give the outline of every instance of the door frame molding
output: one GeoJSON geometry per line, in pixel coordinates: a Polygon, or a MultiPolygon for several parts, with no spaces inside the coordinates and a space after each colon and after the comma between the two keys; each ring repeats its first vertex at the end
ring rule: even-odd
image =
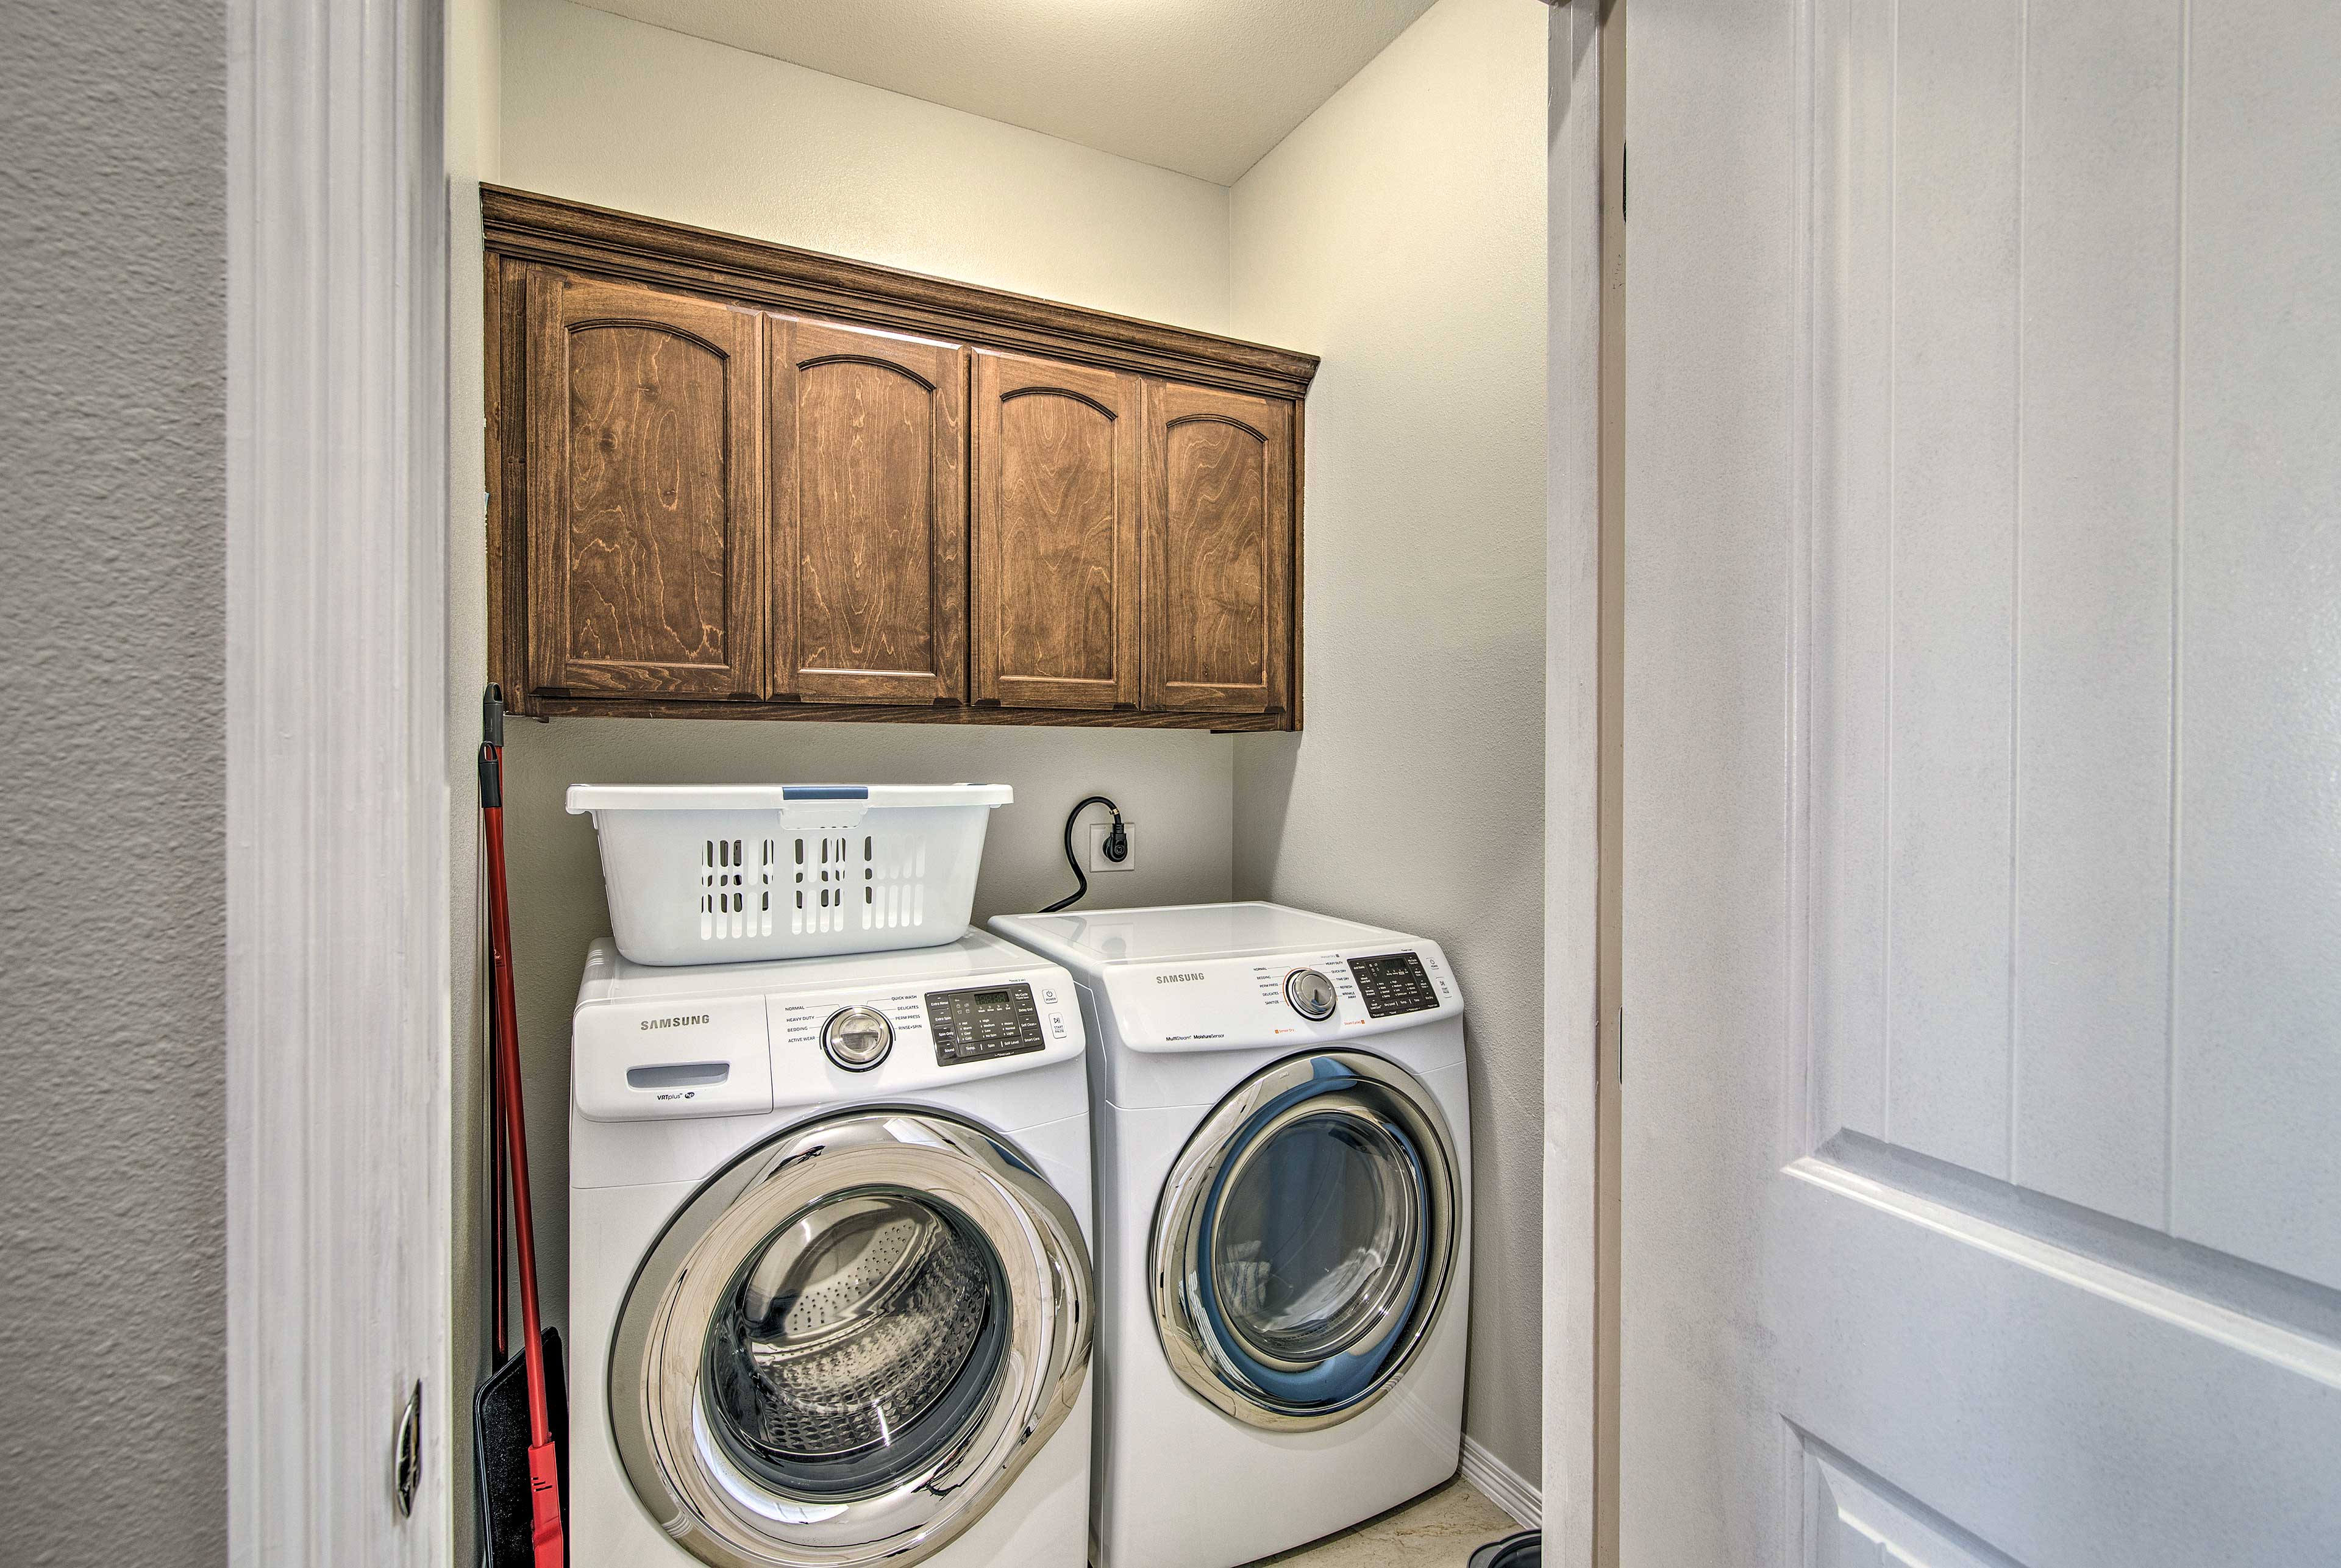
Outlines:
{"type": "Polygon", "coordinates": [[[447,261],[442,0],[396,0],[354,11],[328,0],[232,0],[228,9],[227,657],[227,1233],[229,1559],[242,1568],[319,1563],[440,1568],[451,1555],[449,1300],[449,933],[445,814],[447,261]],[[401,1520],[393,1492],[393,1447],[410,1394],[420,1387],[421,1474],[411,1518],[401,1520]]]}
{"type": "MultiPolygon", "coordinates": [[[[1609,461],[1603,374],[1604,330],[1619,305],[1604,275],[1605,37],[1619,21],[1614,0],[1557,0],[1549,18],[1548,158],[1548,434],[1544,965],[1546,1049],[1544,1087],[1542,1512],[1548,1557],[1566,1568],[1586,1568],[1596,1561],[1596,1480],[1604,1409],[1599,1394],[1598,1157],[1604,1097],[1614,1106],[1614,1082],[1605,1088],[1598,1024],[1603,904],[1599,892],[1614,871],[1604,861],[1604,464],[1609,461]]],[[[1617,1427],[1611,1411],[1606,1439],[1614,1456],[1617,1427]]]]}

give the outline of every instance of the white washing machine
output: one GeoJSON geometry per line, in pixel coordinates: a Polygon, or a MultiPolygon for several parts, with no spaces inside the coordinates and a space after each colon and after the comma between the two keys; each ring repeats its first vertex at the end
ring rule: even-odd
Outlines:
{"type": "Polygon", "coordinates": [[[1455,1473],[1460,1456],[1469,1268],[1469,1121],[1460,988],[1436,943],[1264,903],[999,917],[993,929],[1072,971],[1091,1042],[1099,1201],[1100,1381],[1093,1551],[1102,1568],[1229,1568],[1340,1530],[1424,1492],[1455,1473]]]}
{"type": "Polygon", "coordinates": [[[571,1562],[580,1568],[825,1568],[929,1563],[947,1568],[1079,1568],[1085,1557],[1091,1447],[1091,1152],[1081,1024],[1070,977],[1057,966],[979,931],[949,946],[880,954],[690,968],[630,964],[606,939],[590,951],[574,1012],[571,1176],[571,1562]]]}

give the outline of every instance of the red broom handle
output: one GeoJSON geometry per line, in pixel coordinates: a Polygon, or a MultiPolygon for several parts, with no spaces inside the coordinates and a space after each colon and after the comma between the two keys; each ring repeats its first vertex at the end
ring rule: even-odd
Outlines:
{"type": "Polygon", "coordinates": [[[493,1001],[495,1074],[500,1093],[505,1160],[510,1173],[523,1323],[523,1353],[529,1405],[533,1535],[536,1568],[564,1568],[565,1541],[559,1508],[557,1465],[550,1429],[545,1368],[543,1364],[523,1111],[522,1099],[501,796],[501,748],[491,746],[483,749],[496,775],[495,804],[483,805],[482,821],[489,864],[490,951],[493,1001]]]}
{"type": "Polygon", "coordinates": [[[549,1440],[539,1309],[535,1280],[533,1220],[523,1106],[517,1090],[516,1010],[510,966],[508,893],[503,870],[503,836],[501,807],[491,806],[482,813],[490,861],[491,964],[496,1027],[494,1045],[505,1154],[513,1196],[512,1223],[516,1244],[523,1322],[523,1346],[530,1399],[532,1445],[549,1440]]]}
{"type": "Polygon", "coordinates": [[[488,1092],[491,1150],[492,1343],[493,1365],[501,1368],[509,1357],[508,1235],[506,1226],[507,1181],[503,1116],[502,1070],[492,1001],[490,1009],[489,1039],[491,1067],[488,1092]]]}

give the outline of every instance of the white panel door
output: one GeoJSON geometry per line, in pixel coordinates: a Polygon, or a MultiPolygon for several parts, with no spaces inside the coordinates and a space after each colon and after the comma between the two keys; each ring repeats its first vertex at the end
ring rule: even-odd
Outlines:
{"type": "Polygon", "coordinates": [[[1629,8],[1622,1545],[1628,1568],[1852,1563],[2135,1568],[2341,1562],[2341,6],[2289,0],[1633,0],[1629,8]]]}

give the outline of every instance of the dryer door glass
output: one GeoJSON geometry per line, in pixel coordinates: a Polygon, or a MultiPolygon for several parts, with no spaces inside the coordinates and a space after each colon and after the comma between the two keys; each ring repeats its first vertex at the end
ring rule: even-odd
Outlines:
{"type": "Polygon", "coordinates": [[[655,1523],[689,1553],[719,1568],[824,1568],[880,1562],[904,1568],[941,1551],[987,1512],[1078,1404],[1087,1369],[1095,1303],[1090,1258],[1074,1213],[1026,1155],[983,1129],[937,1112],[875,1108],[830,1116],[781,1134],[749,1150],[686,1200],[644,1258],[613,1325],[606,1383],[611,1434],[629,1483],[655,1523]]]}
{"type": "Polygon", "coordinates": [[[1436,1324],[1456,1265],[1462,1179],[1442,1112],[1422,1084],[1396,1064],[1360,1052],[1330,1052],[1286,1059],[1253,1075],[1210,1113],[1174,1163],[1157,1208],[1150,1284],[1158,1334],[1172,1370],[1190,1389],[1238,1420],[1270,1430],[1301,1430],[1333,1425],[1367,1409],[1400,1379],[1436,1324]]]}
{"type": "Polygon", "coordinates": [[[1420,1164],[1401,1130],[1345,1106],[1320,1111],[1310,1109],[1259,1138],[1239,1154],[1210,1222],[1212,1294],[1225,1326],[1256,1357],[1290,1368],[1305,1367],[1393,1333],[1422,1275],[1424,1202],[1420,1164]]]}

